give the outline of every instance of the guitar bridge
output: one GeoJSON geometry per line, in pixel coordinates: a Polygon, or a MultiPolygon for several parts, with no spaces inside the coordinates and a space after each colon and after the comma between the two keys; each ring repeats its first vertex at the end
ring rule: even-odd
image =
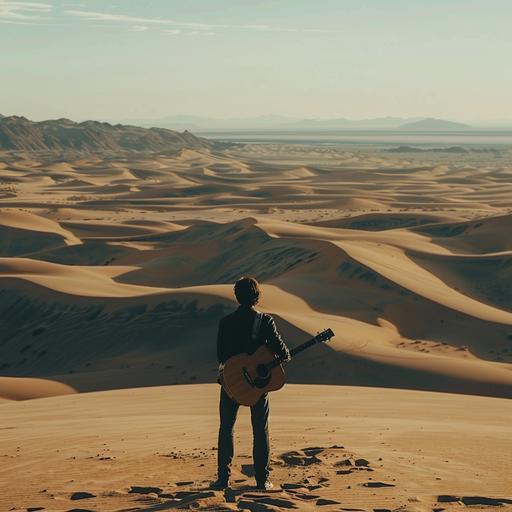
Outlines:
{"type": "Polygon", "coordinates": [[[251,387],[255,387],[254,381],[253,381],[248,372],[246,368],[244,367],[242,371],[245,379],[251,387]]]}

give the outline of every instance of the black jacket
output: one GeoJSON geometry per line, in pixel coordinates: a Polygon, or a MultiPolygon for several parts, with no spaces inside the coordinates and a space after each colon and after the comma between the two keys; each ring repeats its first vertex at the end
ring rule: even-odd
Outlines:
{"type": "Polygon", "coordinates": [[[273,318],[267,314],[262,314],[261,322],[258,334],[254,340],[251,336],[254,322],[257,311],[251,307],[244,307],[240,306],[237,310],[221,319],[219,324],[217,342],[217,354],[219,363],[224,363],[232,356],[244,353],[251,354],[263,344],[267,344],[273,353],[281,359],[287,359],[289,356],[289,351],[286,345],[277,331],[273,318]]]}

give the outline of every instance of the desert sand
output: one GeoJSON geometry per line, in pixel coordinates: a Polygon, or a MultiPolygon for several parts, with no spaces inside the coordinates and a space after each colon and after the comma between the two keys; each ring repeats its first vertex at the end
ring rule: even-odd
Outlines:
{"type": "Polygon", "coordinates": [[[0,483],[5,491],[0,496],[1,510],[24,510],[39,507],[49,510],[149,511],[179,509],[208,510],[396,510],[407,511],[512,509],[510,455],[512,447],[512,402],[503,399],[425,392],[344,386],[289,385],[272,396],[271,428],[273,469],[272,478],[282,486],[269,493],[253,491],[250,420],[247,408],[242,409],[237,425],[236,450],[231,490],[211,492],[207,487],[215,470],[218,384],[199,384],[119,390],[54,397],[0,405],[2,424],[0,483]]]}
{"type": "MultiPolygon", "coordinates": [[[[200,148],[154,153],[73,154],[0,152],[0,409],[5,427],[0,454],[9,461],[0,474],[0,502],[6,509],[42,506],[51,511],[77,508],[69,498],[73,492],[91,492],[78,508],[96,510],[165,510],[176,506],[258,510],[315,509],[320,498],[339,502],[322,505],[323,509],[453,510],[493,505],[471,502],[470,496],[512,499],[510,430],[512,386],[512,151],[508,148],[454,152],[412,152],[290,144],[250,144],[219,150],[200,148]],[[244,273],[256,276],[264,285],[260,310],[271,312],[291,348],[328,326],[337,334],[333,340],[298,357],[286,368],[290,384],[274,396],[275,480],[292,485],[264,501],[238,489],[233,500],[201,490],[214,471],[213,451],[216,433],[215,336],[218,319],[235,307],[231,284],[244,273]],[[159,487],[154,494],[128,493],[133,486],[159,487]],[[369,467],[354,465],[357,458],[369,460],[369,467]],[[109,460],[102,443],[117,456],[109,460]],[[341,459],[351,459],[343,468],[334,464],[341,459]],[[437,504],[441,495],[454,497],[437,504]]],[[[250,452],[243,419],[237,472],[250,452]]],[[[247,475],[240,474],[239,488],[248,484],[247,475]]]]}

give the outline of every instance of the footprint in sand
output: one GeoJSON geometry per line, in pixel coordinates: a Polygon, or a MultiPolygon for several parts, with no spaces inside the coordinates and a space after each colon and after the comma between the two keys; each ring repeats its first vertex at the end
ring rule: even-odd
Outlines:
{"type": "Polygon", "coordinates": [[[209,501],[210,498],[216,498],[217,494],[212,491],[184,491],[173,494],[177,503],[170,503],[177,508],[183,508],[196,509],[201,507],[205,505],[208,506],[208,503],[201,503],[200,500],[205,500],[209,501]]]}
{"type": "Polygon", "coordinates": [[[317,464],[323,462],[316,456],[324,450],[323,448],[306,448],[300,451],[291,451],[283,453],[280,457],[287,465],[296,466],[307,466],[313,464],[317,464]]]}
{"type": "Polygon", "coordinates": [[[179,491],[173,494],[174,497],[178,499],[184,499],[192,497],[197,498],[206,497],[210,497],[216,494],[212,491],[179,491]]]}
{"type": "Polygon", "coordinates": [[[254,495],[244,495],[244,499],[239,500],[237,504],[238,508],[244,510],[248,510],[256,512],[265,511],[273,511],[277,509],[295,509],[299,508],[297,504],[290,500],[282,498],[276,498],[264,496],[262,497],[254,495]]]}
{"type": "Polygon", "coordinates": [[[350,459],[348,458],[344,458],[346,459],[343,459],[334,463],[334,466],[338,467],[343,466],[350,467],[354,466],[354,462],[350,459]]]}
{"type": "Polygon", "coordinates": [[[374,488],[395,487],[395,484],[388,483],[386,482],[374,481],[370,481],[361,484],[362,486],[372,488],[374,488]]]}
{"type": "Polygon", "coordinates": [[[316,501],[316,506],[320,506],[331,505],[340,504],[340,502],[334,500],[322,498],[321,498],[316,501]]]}
{"type": "Polygon", "coordinates": [[[162,489],[158,487],[142,486],[131,486],[129,491],[127,493],[146,494],[154,493],[156,494],[160,494],[164,491],[162,489]]]}
{"type": "Polygon", "coordinates": [[[311,456],[317,455],[325,450],[325,448],[321,447],[306,447],[308,448],[303,448],[302,450],[306,455],[311,456]]]}
{"type": "Polygon", "coordinates": [[[302,483],[297,484],[295,483],[282,483],[281,486],[283,490],[294,490],[301,489],[305,490],[306,489],[306,485],[302,483]]]}
{"type": "Polygon", "coordinates": [[[316,500],[320,499],[320,495],[310,494],[306,492],[297,492],[289,491],[291,492],[295,495],[293,496],[296,497],[300,499],[308,501],[311,500],[316,500]]]}

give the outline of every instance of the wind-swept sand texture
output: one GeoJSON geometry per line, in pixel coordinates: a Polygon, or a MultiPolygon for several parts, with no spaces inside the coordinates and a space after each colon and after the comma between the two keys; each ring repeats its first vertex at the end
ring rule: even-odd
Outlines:
{"type": "Polygon", "coordinates": [[[403,511],[484,510],[491,506],[511,507],[510,427],[512,386],[512,152],[508,149],[410,153],[346,150],[331,147],[264,144],[233,147],[222,152],[203,148],[154,153],[100,154],[0,153],[0,413],[2,418],[0,507],[16,510],[165,510],[178,507],[217,510],[399,510],[403,511]],[[292,348],[327,326],[335,330],[336,338],[303,354],[285,368],[291,384],[273,397],[274,479],[285,488],[267,495],[243,487],[251,483],[247,416],[240,426],[241,445],[235,472],[235,490],[224,494],[205,490],[206,480],[213,477],[217,426],[215,338],[218,319],[234,308],[232,283],[243,274],[255,275],[263,284],[262,310],[270,312],[292,348]],[[76,392],[111,390],[78,396],[76,392]]]}
{"type": "Polygon", "coordinates": [[[455,154],[434,151],[404,154],[381,151],[345,151],[331,147],[266,144],[232,147],[221,152],[203,148],[144,154],[69,155],[2,153],[0,175],[4,195],[0,202],[0,263],[2,332],[0,370],[4,377],[37,377],[64,383],[79,391],[174,383],[211,382],[215,375],[215,335],[218,318],[234,308],[231,283],[243,274],[254,275],[265,284],[261,308],[272,313],[292,347],[327,326],[338,334],[329,345],[317,347],[288,366],[290,382],[386,386],[510,397],[512,393],[512,235],[512,174],[509,150],[470,150],[455,154]]]}
{"type": "Polygon", "coordinates": [[[257,492],[253,489],[250,422],[247,408],[241,410],[237,426],[236,449],[231,489],[221,492],[207,489],[215,470],[218,384],[202,384],[109,391],[0,404],[2,435],[0,441],[0,489],[0,510],[13,510],[92,510],[96,511],[219,510],[275,511],[280,510],[394,510],[404,512],[511,510],[512,506],[512,425],[512,402],[503,399],[401,390],[329,386],[289,385],[271,397],[272,479],[278,484],[274,492],[257,492]]]}

